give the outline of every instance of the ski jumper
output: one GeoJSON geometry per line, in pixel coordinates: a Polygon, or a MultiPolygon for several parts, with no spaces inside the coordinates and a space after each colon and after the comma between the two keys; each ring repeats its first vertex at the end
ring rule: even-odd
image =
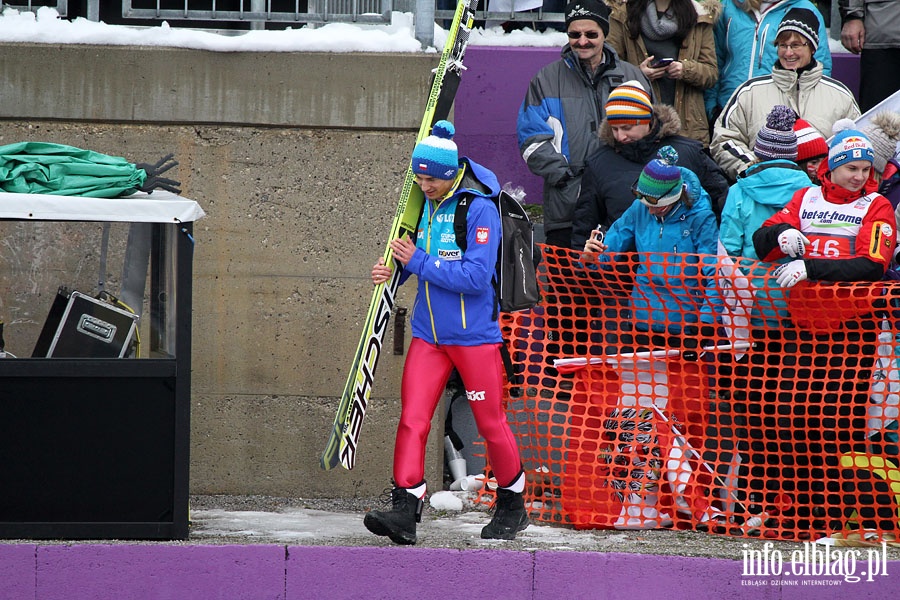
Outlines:
{"type": "Polygon", "coordinates": [[[500,216],[491,198],[500,192],[495,174],[464,157],[460,162],[460,173],[447,196],[437,201],[426,200],[417,230],[416,251],[401,275],[401,283],[412,274],[418,276],[417,293],[411,318],[412,337],[401,382],[401,412],[394,453],[394,482],[400,488],[411,488],[424,482],[425,446],[432,420],[451,371],[455,367],[463,380],[479,433],[485,439],[492,469],[500,486],[508,486],[515,480],[521,469],[518,446],[507,422],[502,403],[504,370],[499,350],[502,339],[498,322],[492,318],[497,301],[491,282],[495,269],[500,239],[500,216]],[[469,207],[467,225],[467,249],[464,253],[457,245],[453,225],[457,201],[464,193],[475,197],[469,207]]]}

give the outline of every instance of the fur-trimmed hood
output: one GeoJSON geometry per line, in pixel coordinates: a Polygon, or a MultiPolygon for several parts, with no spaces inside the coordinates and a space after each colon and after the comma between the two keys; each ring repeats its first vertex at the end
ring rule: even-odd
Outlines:
{"type": "MultiPolygon", "coordinates": [[[[656,132],[655,137],[659,139],[669,136],[680,135],[682,127],[680,117],[672,106],[661,104],[653,104],[653,114],[654,122],[660,122],[660,129],[656,132]]],[[[616,147],[617,144],[612,134],[606,119],[604,119],[599,129],[598,135],[603,142],[611,147],[616,147]]]]}
{"type": "Polygon", "coordinates": [[[691,0],[697,13],[699,22],[704,22],[715,23],[721,15],[723,11],[721,0],[691,0]]]}

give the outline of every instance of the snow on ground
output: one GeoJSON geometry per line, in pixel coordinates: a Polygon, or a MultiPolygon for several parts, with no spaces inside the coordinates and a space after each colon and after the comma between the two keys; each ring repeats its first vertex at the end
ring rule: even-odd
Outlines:
{"type": "MultiPolygon", "coordinates": [[[[287,508],[276,511],[240,511],[217,509],[192,510],[191,541],[233,543],[238,540],[248,543],[271,543],[305,545],[391,545],[387,539],[374,536],[366,530],[363,524],[364,512],[348,513],[300,508],[287,508]]],[[[423,516],[423,521],[418,527],[419,545],[430,547],[477,547],[492,548],[513,546],[517,550],[566,550],[629,551],[619,545],[628,541],[627,532],[579,532],[575,530],[533,523],[519,535],[515,543],[480,539],[480,530],[490,521],[490,514],[483,510],[441,510],[423,516]]],[[[459,507],[465,502],[457,497],[459,507]]],[[[443,492],[449,495],[465,493],[443,492]]]]}
{"type": "MultiPolygon", "coordinates": [[[[486,506],[475,505],[472,492],[436,492],[431,494],[417,530],[419,548],[496,549],[523,551],[581,551],[646,553],[685,556],[711,556],[740,560],[745,539],[685,531],[660,530],[652,531],[576,530],[568,527],[532,522],[514,541],[482,540],[479,532],[489,522],[491,515],[486,506]]],[[[282,544],[286,545],[367,547],[393,545],[388,539],[370,534],[362,524],[366,510],[386,508],[379,499],[355,498],[315,499],[283,499],[255,496],[192,496],[190,544],[282,544]]]]}

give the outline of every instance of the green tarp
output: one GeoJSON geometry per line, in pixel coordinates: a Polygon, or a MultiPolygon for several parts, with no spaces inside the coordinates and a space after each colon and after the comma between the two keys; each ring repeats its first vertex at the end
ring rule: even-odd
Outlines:
{"type": "Polygon", "coordinates": [[[175,161],[162,167],[172,157],[168,156],[155,165],[134,164],[121,157],[111,156],[66,145],[42,142],[21,142],[0,147],[0,190],[11,193],[23,193],[112,198],[131,194],[139,190],[148,191],[156,187],[173,190],[179,183],[156,176],[175,165],[175,161]]]}

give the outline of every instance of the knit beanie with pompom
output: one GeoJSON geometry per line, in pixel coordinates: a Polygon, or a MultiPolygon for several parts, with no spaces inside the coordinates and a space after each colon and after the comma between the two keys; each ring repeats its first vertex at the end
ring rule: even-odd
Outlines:
{"type": "Polygon", "coordinates": [[[844,117],[833,124],[832,130],[835,134],[830,143],[828,158],[828,170],[833,171],[838,167],[849,162],[862,161],[874,163],[875,155],[870,141],[866,135],[857,129],[854,121],[844,117]]]}
{"type": "Polygon", "coordinates": [[[640,201],[650,207],[662,207],[674,203],[681,197],[684,186],[680,168],[676,166],[678,155],[677,151],[671,146],[663,146],[658,152],[658,158],[652,160],[645,166],[640,175],[633,191],[640,201]]]}
{"type": "Polygon", "coordinates": [[[457,145],[452,141],[456,129],[449,121],[441,120],[434,124],[431,134],[415,145],[411,161],[413,173],[432,177],[443,180],[450,180],[456,178],[459,166],[457,145]]]}
{"type": "Polygon", "coordinates": [[[796,161],[798,156],[797,141],[797,136],[793,129],[797,116],[792,109],[784,105],[775,105],[767,116],[765,125],[758,131],[754,147],[754,152],[759,159],[763,161],[782,159],[796,161]]]}
{"type": "Polygon", "coordinates": [[[873,167],[878,174],[883,173],[887,162],[897,154],[897,146],[900,139],[900,113],[892,111],[883,111],[874,115],[868,125],[864,127],[863,131],[870,140],[874,154],[873,167]]]}

